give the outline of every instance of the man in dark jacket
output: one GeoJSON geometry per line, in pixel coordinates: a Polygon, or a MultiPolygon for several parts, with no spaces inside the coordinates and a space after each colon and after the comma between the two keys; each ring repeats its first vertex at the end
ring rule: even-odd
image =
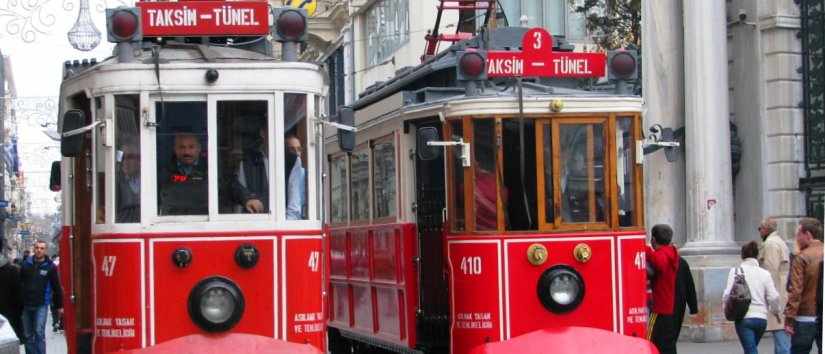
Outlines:
{"type": "Polygon", "coordinates": [[[675,289],[674,329],[675,333],[674,339],[677,341],[681,330],[684,318],[686,307],[688,307],[691,315],[698,314],[698,307],[695,286],[688,263],[681,257],[679,257],[679,265],[676,278],[675,289]]]}
{"type": "Polygon", "coordinates": [[[174,157],[160,174],[158,183],[160,187],[159,202],[158,210],[160,215],[208,215],[208,197],[207,164],[201,157],[201,144],[197,135],[186,132],[176,133],[174,140],[174,157]]]}
{"type": "Polygon", "coordinates": [[[0,254],[0,285],[0,312],[10,323],[17,337],[22,342],[24,337],[22,327],[21,318],[23,305],[22,302],[22,293],[20,285],[20,271],[18,267],[13,264],[4,256],[0,254]]]}
{"type": "Polygon", "coordinates": [[[268,134],[266,128],[266,122],[264,121],[259,129],[259,137],[261,139],[256,141],[255,147],[244,149],[243,158],[240,164],[235,178],[232,182],[231,189],[234,200],[242,206],[243,212],[250,213],[265,213],[269,212],[269,207],[268,166],[269,162],[267,156],[268,134]]]}
{"type": "Polygon", "coordinates": [[[20,275],[23,295],[23,326],[25,337],[25,344],[26,354],[46,354],[45,335],[45,327],[47,314],[52,300],[62,316],[62,292],[56,267],[46,254],[47,244],[43,241],[37,240],[34,246],[34,255],[24,260],[20,275]]]}
{"type": "Polygon", "coordinates": [[[651,230],[651,247],[646,247],[645,256],[654,269],[656,276],[653,282],[653,304],[648,326],[648,338],[658,349],[663,354],[676,353],[676,334],[674,316],[674,308],[676,277],[679,266],[679,257],[676,248],[670,244],[673,232],[670,226],[662,224],[657,224],[651,230]]]}

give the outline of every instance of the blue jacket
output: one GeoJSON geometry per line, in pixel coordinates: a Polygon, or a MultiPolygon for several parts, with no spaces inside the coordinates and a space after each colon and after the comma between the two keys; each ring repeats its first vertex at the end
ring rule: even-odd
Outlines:
{"type": "Polygon", "coordinates": [[[54,308],[62,308],[62,292],[57,271],[57,268],[48,256],[41,262],[35,262],[34,257],[31,256],[23,260],[20,276],[23,294],[23,300],[24,306],[31,307],[37,307],[45,305],[51,305],[54,300],[54,308]]]}

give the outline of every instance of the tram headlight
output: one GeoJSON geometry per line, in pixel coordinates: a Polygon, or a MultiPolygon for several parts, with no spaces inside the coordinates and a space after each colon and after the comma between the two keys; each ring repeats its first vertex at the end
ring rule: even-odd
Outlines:
{"type": "Polygon", "coordinates": [[[200,281],[190,292],[188,303],[189,314],[195,324],[204,330],[210,332],[219,332],[231,329],[241,318],[244,311],[244,298],[242,292],[231,280],[221,277],[212,277],[200,281]]]}
{"type": "Polygon", "coordinates": [[[563,265],[556,265],[546,270],[539,279],[537,286],[538,297],[545,308],[556,313],[565,313],[573,310],[578,307],[583,299],[585,291],[584,283],[579,273],[569,266],[563,265]]]}

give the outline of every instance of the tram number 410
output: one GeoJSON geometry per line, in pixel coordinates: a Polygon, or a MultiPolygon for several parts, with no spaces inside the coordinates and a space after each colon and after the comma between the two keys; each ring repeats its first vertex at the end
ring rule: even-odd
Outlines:
{"type": "Polygon", "coordinates": [[[460,268],[465,275],[482,275],[482,258],[479,256],[473,256],[471,257],[462,257],[460,264],[460,268]]]}
{"type": "Polygon", "coordinates": [[[636,252],[634,259],[634,266],[639,270],[646,270],[646,259],[645,252],[643,251],[638,251],[640,252],[636,252]]]}

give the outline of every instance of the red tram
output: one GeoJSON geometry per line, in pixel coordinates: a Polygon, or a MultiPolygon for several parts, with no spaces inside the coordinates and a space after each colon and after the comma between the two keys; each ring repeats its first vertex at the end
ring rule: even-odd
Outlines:
{"type": "MultiPolygon", "coordinates": [[[[351,109],[340,111],[339,121],[357,127],[353,144],[351,135],[326,136],[325,184],[329,253],[329,347],[332,352],[467,353],[485,343],[504,341],[538,330],[571,326],[591,327],[642,338],[646,330],[646,311],[642,170],[640,153],[642,99],[636,94],[580,89],[580,81],[559,79],[525,80],[493,79],[484,61],[476,60],[487,50],[519,48],[527,28],[493,29],[485,43],[482,36],[456,44],[428,61],[366,91],[351,109]]],[[[555,50],[567,47],[557,39],[555,50]]]]}
{"type": "Polygon", "coordinates": [[[207,1],[183,3],[138,3],[136,8],[107,9],[109,40],[117,43],[114,56],[101,61],[66,62],[60,93],[61,168],[63,205],[62,261],[60,267],[65,296],[66,336],[70,353],[106,353],[121,350],[149,351],[162,346],[167,352],[194,353],[230,347],[240,351],[261,352],[283,348],[281,352],[316,352],[325,348],[323,229],[320,217],[320,136],[314,119],[323,93],[323,73],[317,65],[273,59],[268,34],[283,42],[287,59],[306,33],[306,16],[302,10],[272,9],[263,1],[207,1]],[[212,21],[210,26],[189,26],[200,21],[212,21]]]}

